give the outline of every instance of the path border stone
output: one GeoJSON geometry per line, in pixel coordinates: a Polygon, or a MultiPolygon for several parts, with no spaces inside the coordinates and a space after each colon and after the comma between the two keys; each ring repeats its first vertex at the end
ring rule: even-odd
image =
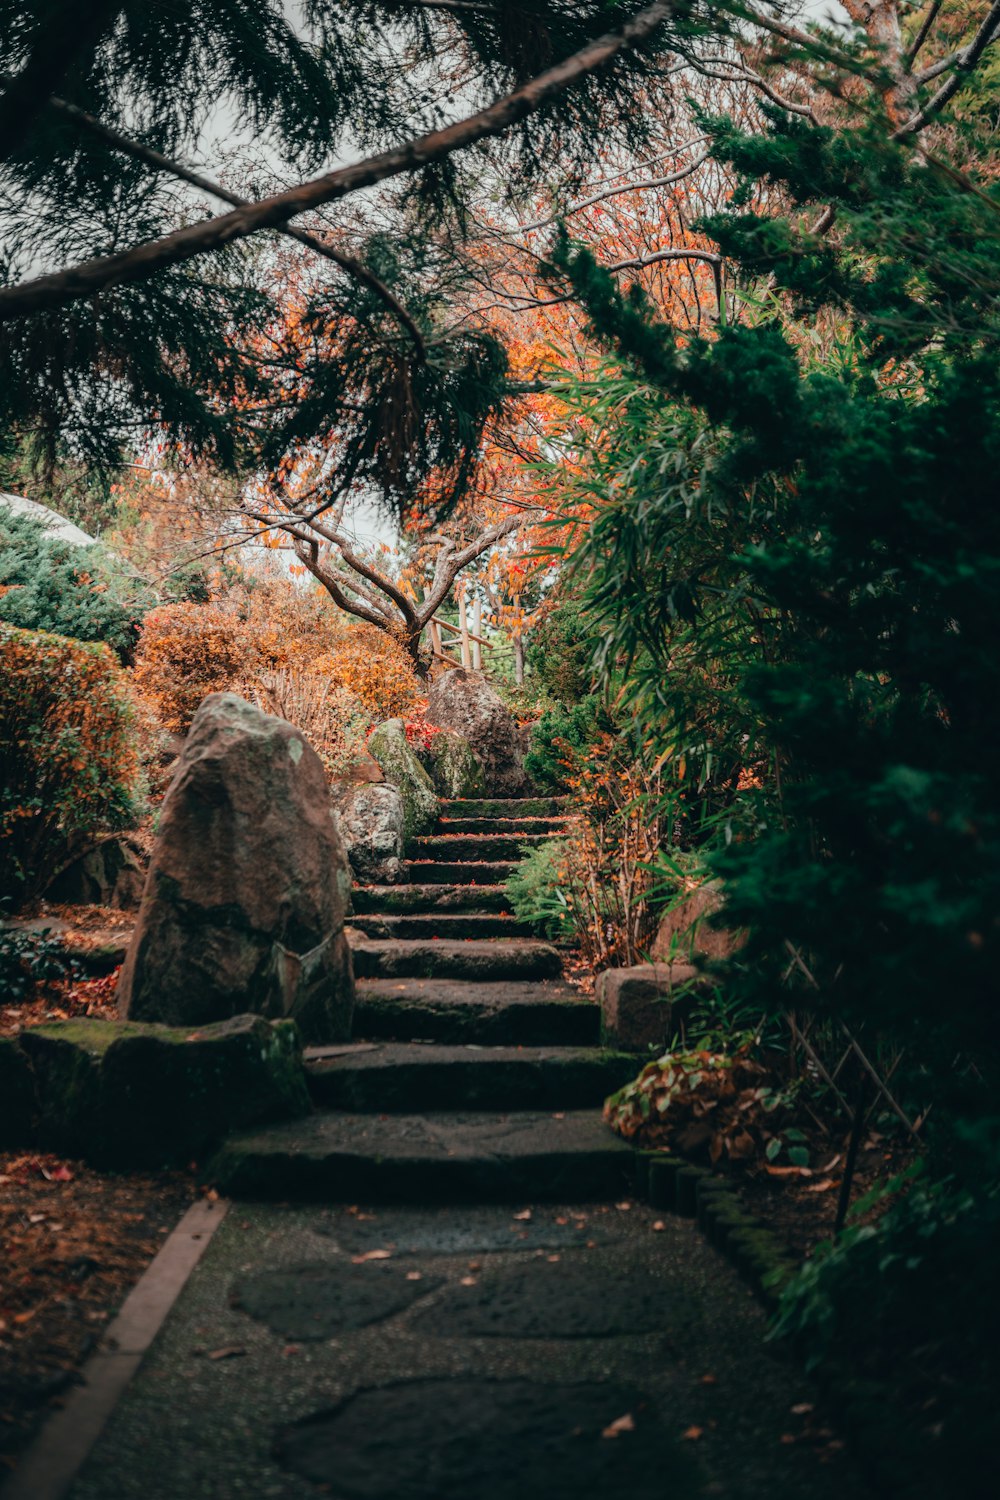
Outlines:
{"type": "Polygon", "coordinates": [[[197,1201],[184,1213],[105,1331],[99,1348],[82,1369],[83,1384],[74,1388],[63,1406],[46,1421],[7,1480],[0,1482],[1,1500],[63,1500],[76,1478],[179,1295],[229,1209],[228,1200],[197,1201]]]}

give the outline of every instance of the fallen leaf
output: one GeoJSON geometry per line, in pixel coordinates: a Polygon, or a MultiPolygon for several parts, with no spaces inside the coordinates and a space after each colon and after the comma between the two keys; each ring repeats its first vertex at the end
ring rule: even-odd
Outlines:
{"type": "Polygon", "coordinates": [[[629,1211],[633,1205],[630,1201],[622,1201],[615,1205],[616,1209],[623,1211],[629,1211]]]}
{"type": "Polygon", "coordinates": [[[773,1177],[789,1177],[793,1176],[810,1177],[813,1175],[811,1168],[794,1166],[777,1166],[770,1163],[764,1163],[766,1173],[773,1177]]]}
{"type": "Polygon", "coordinates": [[[824,1192],[829,1190],[835,1186],[835,1180],[831,1178],[825,1178],[819,1181],[810,1183],[806,1185],[805,1190],[809,1192],[824,1192]]]}
{"type": "Polygon", "coordinates": [[[281,1351],[283,1357],[289,1357],[297,1355],[300,1351],[300,1346],[296,1344],[288,1344],[281,1351]]]}
{"type": "Polygon", "coordinates": [[[793,1414],[798,1415],[804,1415],[810,1413],[815,1409],[811,1403],[803,1402],[793,1405],[790,1409],[793,1414]]]}
{"type": "Polygon", "coordinates": [[[227,1345],[209,1352],[208,1357],[210,1360],[215,1361],[245,1356],[247,1352],[246,1348],[242,1346],[232,1345],[227,1345]]]}
{"type": "Polygon", "coordinates": [[[700,1377],[699,1383],[703,1385],[713,1385],[717,1384],[717,1378],[712,1374],[707,1374],[700,1377]]]}
{"type": "Polygon", "coordinates": [[[661,1220],[658,1220],[653,1223],[651,1227],[653,1231],[660,1232],[665,1231],[666,1227],[665,1222],[661,1220]]]}
{"type": "Polygon", "coordinates": [[[477,1283],[477,1279],[472,1276],[467,1276],[460,1279],[460,1285],[467,1286],[475,1286],[477,1283]]]}
{"type": "Polygon", "coordinates": [[[636,1426],[634,1417],[631,1413],[627,1413],[609,1424],[602,1432],[602,1438],[616,1438],[623,1433],[634,1431],[636,1426]]]}
{"type": "Polygon", "coordinates": [[[788,1433],[783,1433],[779,1439],[780,1443],[784,1445],[793,1445],[796,1441],[796,1437],[792,1434],[788,1433]]]}
{"type": "Polygon", "coordinates": [[[422,1279],[422,1273],[418,1271],[414,1270],[406,1273],[406,1279],[410,1281],[418,1281],[422,1279]]]}
{"type": "Polygon", "coordinates": [[[560,1262],[561,1258],[560,1254],[555,1253],[547,1256],[547,1261],[550,1263],[556,1263],[560,1262]]]}
{"type": "Polygon", "coordinates": [[[691,1426],[683,1432],[682,1439],[691,1441],[695,1441],[699,1439],[703,1436],[703,1428],[696,1426],[691,1426]]]}
{"type": "Polygon", "coordinates": [[[391,1258],[392,1252],[387,1249],[375,1249],[357,1256],[352,1257],[353,1263],[358,1264],[370,1261],[376,1261],[387,1260],[391,1258]]]}
{"type": "Polygon", "coordinates": [[[525,1210],[518,1212],[513,1215],[514,1220],[522,1222],[530,1221],[532,1217],[532,1210],[526,1208],[525,1210]]]}

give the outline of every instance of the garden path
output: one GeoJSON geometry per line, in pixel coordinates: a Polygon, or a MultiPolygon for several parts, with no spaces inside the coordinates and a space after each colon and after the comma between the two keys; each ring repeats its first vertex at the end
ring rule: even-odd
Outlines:
{"type": "Polygon", "coordinates": [[[215,1163],[221,1188],[235,1200],[71,1493],[71,1500],[176,1500],[199,1496],[419,1500],[684,1500],[698,1496],[815,1500],[864,1491],[799,1371],[764,1344],[765,1316],[743,1282],[687,1221],[665,1218],[631,1200],[633,1155],[599,1120],[602,1097],[635,1071],[635,1059],[600,1051],[598,1008],[562,980],[560,951],[521,932],[508,907],[502,882],[523,843],[559,832],[560,805],[538,800],[503,804],[451,803],[437,833],[417,843],[407,885],[356,891],[357,1042],[311,1052],[308,1067],[318,1111],[308,1119],[231,1140],[215,1163]]]}

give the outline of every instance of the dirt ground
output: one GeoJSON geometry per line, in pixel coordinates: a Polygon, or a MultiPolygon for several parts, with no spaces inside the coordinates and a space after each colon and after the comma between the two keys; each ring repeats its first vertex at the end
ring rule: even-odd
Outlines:
{"type": "Polygon", "coordinates": [[[0,1475],[11,1466],[41,1421],[78,1378],[79,1368],[101,1333],[198,1190],[194,1178],[185,1174],[108,1176],[96,1173],[81,1163],[30,1153],[0,1153],[0,1416],[0,1475]]]}

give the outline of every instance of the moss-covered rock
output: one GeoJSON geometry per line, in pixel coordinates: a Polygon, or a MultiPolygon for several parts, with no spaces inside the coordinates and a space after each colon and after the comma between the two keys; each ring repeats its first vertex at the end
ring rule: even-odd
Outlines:
{"type": "Polygon", "coordinates": [[[0,1038],[0,1147],[17,1147],[33,1143],[37,1112],[32,1074],[28,1060],[17,1038],[0,1038]]]}
{"type": "Polygon", "coordinates": [[[82,1156],[99,1166],[159,1166],[187,1164],[232,1131],[255,1124],[299,1117],[310,1110],[297,1027],[289,1021],[271,1023],[258,1016],[245,1015],[193,1030],[135,1023],[90,1021],[55,1023],[24,1033],[23,1046],[31,1065],[40,1106],[39,1141],[47,1148],[82,1156]]]}
{"type": "Polygon", "coordinates": [[[445,799],[467,799],[483,796],[486,788],[483,766],[466,739],[455,731],[442,729],[432,737],[428,753],[430,777],[438,794],[445,799]]]}
{"type": "Polygon", "coordinates": [[[388,781],[398,788],[403,802],[403,824],[404,840],[408,841],[432,828],[438,819],[439,803],[433,784],[416,753],[406,740],[405,728],[402,719],[390,719],[378,725],[368,739],[368,751],[381,767],[388,781]]]}

